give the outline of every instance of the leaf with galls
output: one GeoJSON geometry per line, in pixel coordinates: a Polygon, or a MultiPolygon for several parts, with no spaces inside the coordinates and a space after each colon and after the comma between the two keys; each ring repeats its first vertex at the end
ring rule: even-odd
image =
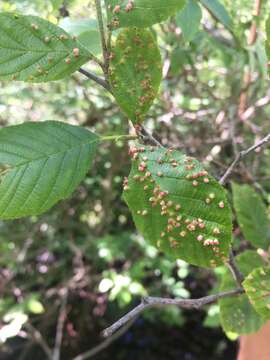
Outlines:
{"type": "Polygon", "coordinates": [[[124,180],[124,198],[131,210],[136,227],[148,241],[166,254],[181,259],[198,266],[214,267],[224,263],[228,257],[231,240],[232,228],[232,216],[226,192],[213,177],[209,175],[198,161],[177,151],[138,145],[130,150],[132,161],[132,168],[129,178],[124,180]]]}
{"type": "Polygon", "coordinates": [[[249,298],[250,302],[253,306],[256,311],[265,319],[270,320],[270,267],[261,267],[255,269],[248,275],[243,283],[243,286],[249,298]]]}
{"type": "MultiPolygon", "coordinates": [[[[254,309],[245,293],[237,296],[224,298],[219,300],[220,310],[220,316],[221,324],[225,332],[229,333],[234,333],[239,335],[252,333],[258,331],[265,321],[261,317],[254,309]]],[[[263,259],[254,251],[247,250],[236,257],[236,261],[237,265],[244,276],[248,275],[252,269],[263,265],[263,259]]],[[[226,291],[236,288],[236,283],[230,271],[227,267],[222,277],[222,281],[219,291],[226,291]]]]}
{"type": "Polygon", "coordinates": [[[157,95],[162,76],[162,71],[161,58],[158,46],[150,31],[145,29],[130,28],[122,30],[118,36],[115,45],[112,50],[110,62],[110,81],[112,88],[113,94],[117,102],[120,107],[134,123],[141,123],[157,95]]]}
{"type": "Polygon", "coordinates": [[[109,21],[110,26],[114,29],[121,27],[128,27],[132,26],[141,27],[149,27],[154,24],[162,22],[170,16],[174,15],[178,11],[182,10],[186,2],[185,0],[116,0],[105,0],[109,21]]]}
{"type": "Polygon", "coordinates": [[[61,79],[71,74],[77,70],[85,63],[91,59],[91,55],[86,48],[59,27],[41,18],[34,16],[26,16],[9,13],[0,13],[0,80],[14,80],[32,82],[34,83],[52,81],[61,79]]]}

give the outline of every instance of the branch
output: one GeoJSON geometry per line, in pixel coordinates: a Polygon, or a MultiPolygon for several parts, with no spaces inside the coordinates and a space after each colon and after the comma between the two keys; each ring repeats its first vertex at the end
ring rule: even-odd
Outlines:
{"type": "Polygon", "coordinates": [[[108,75],[108,51],[105,34],[104,28],[104,24],[103,20],[102,11],[100,0],[95,0],[95,4],[96,8],[98,22],[101,40],[103,54],[104,64],[104,74],[107,81],[108,75]]]}
{"type": "Polygon", "coordinates": [[[270,141],[270,133],[266,136],[260,141],[249,148],[238,153],[234,161],[233,162],[222,177],[219,181],[220,184],[223,185],[225,184],[228,178],[229,178],[237,164],[246,156],[257,149],[266,144],[270,141]]]}
{"type": "Polygon", "coordinates": [[[49,360],[52,360],[52,352],[49,346],[44,338],[40,332],[34,326],[29,323],[27,323],[23,326],[31,332],[33,338],[41,347],[49,360]]]}
{"type": "Polygon", "coordinates": [[[68,289],[64,289],[64,293],[59,313],[58,321],[57,325],[56,336],[55,344],[52,356],[52,360],[60,360],[61,350],[62,341],[63,337],[63,333],[64,325],[66,317],[66,309],[68,294],[68,289]]]}
{"type": "Polygon", "coordinates": [[[242,282],[244,281],[244,277],[240,270],[239,269],[236,263],[234,255],[232,251],[233,250],[230,250],[229,257],[229,261],[227,262],[227,266],[231,272],[235,280],[240,287],[242,287],[242,282]]]}
{"type": "Polygon", "coordinates": [[[238,288],[233,290],[218,293],[218,294],[206,296],[198,299],[174,299],[154,297],[146,297],[142,298],[141,303],[136,307],[128,313],[121,318],[111,326],[105,329],[103,333],[104,337],[108,337],[112,335],[116,331],[127,323],[135,318],[147,309],[155,307],[175,305],[185,309],[200,309],[204,306],[212,303],[216,301],[221,298],[236,296],[241,294],[245,291],[241,288],[238,288]]]}
{"type": "Polygon", "coordinates": [[[125,333],[126,333],[128,329],[132,326],[136,319],[137,318],[135,318],[128,322],[119,330],[110,337],[92,349],[73,358],[73,360],[85,360],[92,357],[97,354],[106,349],[111,344],[118,339],[125,333]]]}
{"type": "Polygon", "coordinates": [[[101,78],[100,78],[94,74],[89,72],[82,68],[80,68],[79,71],[81,73],[87,77],[88,78],[94,81],[98,84],[102,86],[102,87],[110,92],[111,92],[110,86],[108,82],[105,80],[101,78]]]}

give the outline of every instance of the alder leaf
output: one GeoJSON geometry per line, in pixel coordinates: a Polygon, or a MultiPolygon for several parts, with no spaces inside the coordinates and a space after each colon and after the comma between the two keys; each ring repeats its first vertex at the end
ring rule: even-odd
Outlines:
{"type": "Polygon", "coordinates": [[[200,6],[196,0],[188,0],[187,4],[186,5],[182,11],[177,14],[176,19],[176,24],[181,27],[184,39],[187,41],[191,41],[199,30],[200,23],[202,16],[202,11],[200,7],[200,6]]]}
{"type": "Polygon", "coordinates": [[[117,0],[105,0],[107,11],[109,21],[113,29],[121,27],[149,27],[154,24],[162,22],[175,13],[183,8],[185,4],[185,0],[117,0]]]}
{"type": "Polygon", "coordinates": [[[145,116],[152,104],[158,92],[162,77],[161,64],[161,56],[157,45],[150,31],[146,29],[129,28],[121,31],[117,38],[116,43],[111,55],[110,74],[110,81],[112,88],[113,94],[119,106],[134,123],[139,123],[143,121],[145,116]]]}
{"type": "Polygon", "coordinates": [[[227,259],[231,241],[232,227],[232,216],[226,192],[213,177],[209,176],[198,161],[184,155],[177,151],[167,150],[163,148],[137,147],[130,150],[133,160],[132,168],[129,178],[124,180],[124,198],[131,210],[136,227],[151,244],[157,247],[167,255],[184,260],[194,265],[210,267],[220,265],[227,259]]]}
{"type": "Polygon", "coordinates": [[[0,219],[11,219],[40,214],[47,210],[60,200],[69,197],[84,177],[92,164],[98,142],[98,136],[81,127],[68,125],[60,122],[52,121],[37,123],[32,122],[0,129],[0,162],[2,170],[0,177],[0,219]]]}
{"type": "MultiPolygon", "coordinates": [[[[235,333],[239,335],[252,333],[258,331],[265,321],[259,316],[250,303],[246,294],[242,294],[237,296],[224,298],[219,300],[220,310],[220,316],[222,327],[226,333],[235,333]]],[[[240,270],[246,277],[252,269],[263,265],[262,258],[254,251],[248,250],[236,257],[236,262],[240,270]]],[[[227,269],[223,275],[220,291],[227,291],[237,287],[236,283],[229,269],[227,269]]]]}
{"type": "Polygon", "coordinates": [[[250,241],[255,247],[260,247],[266,250],[270,245],[270,221],[267,216],[267,209],[262,199],[251,186],[245,185],[239,185],[235,183],[232,185],[233,191],[233,201],[236,212],[238,222],[244,235],[246,240],[250,241]]]}
{"type": "Polygon", "coordinates": [[[243,286],[245,289],[250,301],[254,308],[264,319],[269,320],[270,318],[270,268],[266,267],[261,267],[253,270],[246,278],[243,283],[243,286]]]}
{"type": "Polygon", "coordinates": [[[71,74],[80,68],[80,66],[90,60],[92,56],[82,44],[74,39],[61,28],[41,18],[34,16],[25,16],[12,13],[0,13],[0,80],[14,80],[25,81],[34,83],[52,81],[61,79],[71,74]]]}

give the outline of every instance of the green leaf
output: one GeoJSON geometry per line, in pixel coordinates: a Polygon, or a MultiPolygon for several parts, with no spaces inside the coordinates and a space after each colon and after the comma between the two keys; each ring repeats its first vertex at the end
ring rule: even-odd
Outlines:
{"type": "Polygon", "coordinates": [[[78,41],[82,44],[93,54],[97,56],[102,53],[102,51],[99,31],[97,21],[94,19],[83,19],[75,20],[67,17],[60,21],[59,26],[67,32],[72,35],[77,36],[78,41]]]}
{"type": "Polygon", "coordinates": [[[200,0],[200,1],[203,5],[213,16],[215,18],[227,28],[231,31],[233,27],[233,23],[232,19],[228,13],[226,9],[220,1],[216,0],[200,0]]]}
{"type": "Polygon", "coordinates": [[[90,60],[91,56],[87,49],[63,30],[55,25],[47,21],[35,16],[24,16],[11,13],[0,13],[0,80],[6,80],[10,79],[37,83],[58,80],[64,78],[80,68],[80,66],[90,60]]]}
{"type": "Polygon", "coordinates": [[[176,19],[176,24],[181,27],[184,39],[187,41],[191,41],[199,30],[200,23],[202,16],[202,12],[200,7],[197,1],[193,0],[188,0],[187,4],[186,5],[182,11],[177,14],[176,19]]]}
{"type": "MultiPolygon", "coordinates": [[[[264,323],[264,321],[252,307],[246,294],[244,294],[234,297],[223,298],[219,301],[220,309],[220,317],[222,326],[226,334],[230,332],[240,334],[238,335],[252,333],[258,331],[264,323]]],[[[254,251],[246,251],[235,258],[240,270],[246,277],[252,269],[262,265],[262,258],[254,251]]],[[[236,284],[229,269],[227,269],[223,276],[220,291],[227,291],[236,287],[236,284]]]]}
{"type": "Polygon", "coordinates": [[[86,174],[93,161],[98,141],[98,136],[81,127],[68,125],[60,122],[47,121],[40,123],[25,123],[21,125],[7,127],[0,130],[0,164],[2,169],[0,187],[0,219],[11,219],[40,214],[47,210],[60,200],[69,197],[86,174]]]}
{"type": "Polygon", "coordinates": [[[245,239],[251,242],[254,246],[266,249],[270,246],[270,222],[267,216],[267,211],[266,207],[261,198],[255,191],[253,188],[247,185],[239,185],[235,183],[232,185],[233,191],[233,200],[234,206],[236,213],[238,222],[244,235],[245,239]]]}
{"type": "Polygon", "coordinates": [[[161,64],[161,58],[158,46],[150,31],[146,29],[129,28],[121,31],[117,38],[116,43],[111,55],[110,77],[110,81],[115,99],[121,108],[133,122],[138,123],[143,121],[145,116],[152,104],[158,92],[162,77],[161,64]]]}
{"type": "MultiPolygon", "coordinates": [[[[266,34],[267,38],[265,42],[265,48],[267,57],[269,62],[270,62],[270,16],[269,16],[267,21],[266,22],[266,34]]],[[[270,75],[270,67],[269,65],[270,63],[268,63],[268,72],[270,75]]]]}
{"type": "Polygon", "coordinates": [[[185,0],[115,0],[105,0],[107,8],[108,17],[109,21],[114,29],[121,27],[149,27],[154,24],[162,22],[175,13],[183,8],[185,4],[185,0]]]}
{"type": "Polygon", "coordinates": [[[247,277],[244,281],[243,285],[249,298],[251,303],[255,309],[264,319],[269,320],[270,318],[270,269],[265,267],[259,267],[261,268],[254,269],[247,277]]]}
{"type": "Polygon", "coordinates": [[[124,191],[124,198],[131,210],[136,227],[149,242],[171,257],[182,259],[194,265],[210,267],[220,265],[227,259],[231,240],[232,226],[232,219],[231,210],[227,200],[226,192],[213,177],[209,176],[198,161],[184,155],[177,151],[173,151],[162,148],[155,149],[148,147],[130,149],[133,159],[132,169],[129,178],[125,180],[124,191]]]}

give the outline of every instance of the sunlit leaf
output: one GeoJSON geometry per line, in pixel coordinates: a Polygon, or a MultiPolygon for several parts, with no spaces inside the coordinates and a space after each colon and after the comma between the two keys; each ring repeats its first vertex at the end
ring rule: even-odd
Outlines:
{"type": "Polygon", "coordinates": [[[251,303],[254,307],[257,312],[265,319],[270,320],[270,268],[266,267],[262,267],[254,270],[249,274],[243,283],[243,285],[246,291],[251,303]]]}
{"type": "Polygon", "coordinates": [[[69,197],[84,177],[89,169],[94,157],[98,141],[98,136],[83,128],[53,121],[48,121],[40,123],[26,123],[16,126],[7,127],[0,130],[0,164],[7,168],[1,173],[0,194],[0,219],[11,219],[40,214],[47,210],[60,200],[69,197]]]}
{"type": "Polygon", "coordinates": [[[185,4],[185,0],[117,0],[105,0],[106,5],[110,24],[111,24],[113,28],[136,26],[137,27],[148,27],[154,24],[162,22],[172,15],[183,8],[185,4]]]}
{"type": "Polygon", "coordinates": [[[85,47],[60,28],[53,24],[45,20],[35,16],[25,16],[12,13],[0,13],[0,80],[18,80],[30,82],[44,82],[62,79],[77,70],[85,63],[91,59],[91,55],[85,47]]]}
{"type": "Polygon", "coordinates": [[[192,264],[209,267],[221,264],[227,259],[231,240],[232,225],[231,210],[227,200],[226,192],[213,177],[209,176],[198,161],[184,155],[177,151],[171,151],[163,148],[153,149],[149,147],[131,149],[133,160],[132,168],[129,178],[125,180],[124,189],[124,197],[132,213],[136,226],[145,238],[167,255],[184,260],[192,264]]]}

